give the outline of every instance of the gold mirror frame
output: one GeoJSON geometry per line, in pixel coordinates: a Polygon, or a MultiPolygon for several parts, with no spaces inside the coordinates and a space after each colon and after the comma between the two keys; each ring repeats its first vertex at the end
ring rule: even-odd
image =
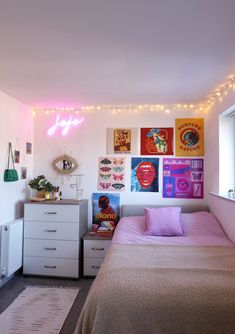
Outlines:
{"type": "Polygon", "coordinates": [[[56,158],[52,163],[53,168],[55,169],[57,173],[62,174],[69,174],[73,172],[74,170],[78,168],[78,164],[75,159],[65,154],[56,158]],[[59,163],[63,164],[62,165],[62,167],[59,167],[59,163]]]}

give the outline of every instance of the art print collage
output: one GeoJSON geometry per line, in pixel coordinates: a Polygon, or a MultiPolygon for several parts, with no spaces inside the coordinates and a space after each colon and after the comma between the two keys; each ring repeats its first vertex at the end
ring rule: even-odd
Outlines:
{"type": "Polygon", "coordinates": [[[135,128],[108,128],[106,137],[107,151],[107,155],[98,158],[98,180],[97,189],[106,193],[93,193],[93,221],[97,221],[96,212],[101,207],[98,202],[100,197],[107,197],[106,202],[116,210],[116,219],[119,215],[120,203],[120,192],[126,191],[126,175],[127,167],[130,172],[130,192],[159,192],[159,168],[162,173],[162,198],[169,198],[194,199],[199,199],[203,198],[203,183],[204,161],[202,157],[204,156],[204,118],[180,118],[175,120],[175,127],[135,128]]]}

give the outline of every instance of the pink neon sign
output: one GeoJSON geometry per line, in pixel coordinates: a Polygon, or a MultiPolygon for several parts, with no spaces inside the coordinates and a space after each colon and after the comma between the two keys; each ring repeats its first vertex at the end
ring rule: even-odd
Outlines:
{"type": "Polygon", "coordinates": [[[80,124],[84,121],[84,118],[74,118],[72,117],[74,116],[70,115],[68,120],[62,119],[60,119],[60,115],[57,115],[56,118],[55,124],[48,129],[47,134],[51,136],[52,135],[55,133],[58,128],[60,128],[62,129],[61,133],[65,136],[68,132],[70,128],[76,126],[80,124]]]}

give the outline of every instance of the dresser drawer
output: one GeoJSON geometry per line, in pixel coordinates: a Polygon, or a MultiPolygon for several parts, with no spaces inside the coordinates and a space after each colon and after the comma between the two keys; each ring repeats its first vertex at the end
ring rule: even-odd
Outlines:
{"type": "Polygon", "coordinates": [[[86,276],[96,276],[99,270],[104,259],[105,258],[84,258],[84,270],[83,275],[86,276]]]}
{"type": "Polygon", "coordinates": [[[104,257],[107,251],[111,245],[112,240],[84,240],[84,257],[104,257]]]}
{"type": "Polygon", "coordinates": [[[24,219],[27,221],[46,221],[67,222],[78,222],[79,212],[79,206],[75,205],[43,204],[25,204],[24,209],[24,219]]]}
{"type": "Polygon", "coordinates": [[[24,242],[24,255],[27,256],[51,257],[66,258],[72,258],[76,259],[78,256],[78,242],[76,241],[51,240],[29,239],[25,239],[24,242]]]}
{"type": "Polygon", "coordinates": [[[26,274],[53,276],[68,277],[79,278],[78,259],[64,259],[48,258],[38,257],[24,256],[23,273],[26,274]]]}
{"type": "Polygon", "coordinates": [[[34,221],[24,221],[24,238],[46,239],[69,240],[78,240],[79,232],[79,225],[76,223],[58,223],[54,222],[34,221]]]}

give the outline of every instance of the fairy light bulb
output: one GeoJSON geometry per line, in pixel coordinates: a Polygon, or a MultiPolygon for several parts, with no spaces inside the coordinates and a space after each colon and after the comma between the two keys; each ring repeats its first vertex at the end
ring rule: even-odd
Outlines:
{"type": "Polygon", "coordinates": [[[169,113],[171,109],[172,111],[186,109],[193,109],[196,111],[208,111],[217,103],[221,102],[225,96],[227,96],[230,92],[235,90],[235,75],[233,74],[228,77],[222,84],[218,85],[217,89],[212,92],[203,103],[193,104],[194,103],[162,104],[147,104],[125,105],[116,105],[118,106],[110,105],[89,105],[77,107],[68,107],[68,106],[49,108],[34,108],[32,114],[34,117],[36,114],[43,113],[49,115],[56,112],[72,112],[77,114],[80,112],[110,111],[114,114],[122,112],[134,113],[151,111],[152,112],[164,112],[169,113]]]}

